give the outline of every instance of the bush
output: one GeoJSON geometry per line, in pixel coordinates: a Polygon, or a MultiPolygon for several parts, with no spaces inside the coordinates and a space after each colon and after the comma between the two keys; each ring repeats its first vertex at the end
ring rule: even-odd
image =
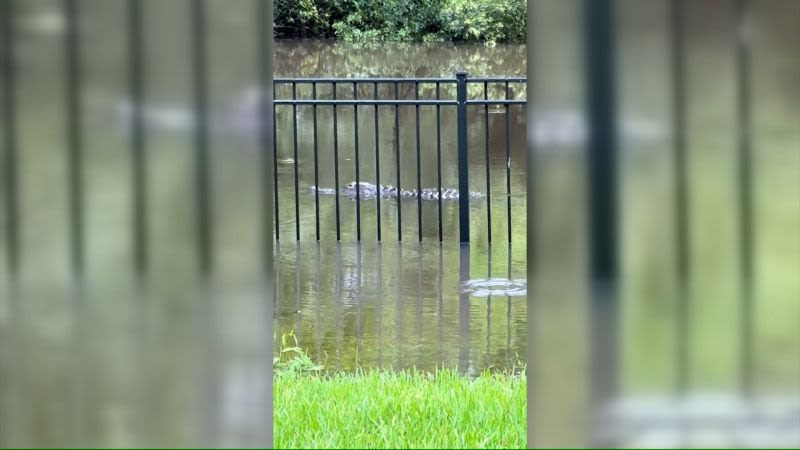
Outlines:
{"type": "Polygon", "coordinates": [[[276,38],[312,37],[317,38],[334,38],[349,42],[484,42],[490,44],[504,42],[523,42],[526,36],[526,3],[522,0],[295,0],[275,0],[275,24],[276,38]]]}
{"type": "Polygon", "coordinates": [[[324,38],[332,36],[329,23],[330,19],[330,12],[320,0],[274,0],[274,13],[275,33],[276,37],[320,37],[324,38]]]}
{"type": "Polygon", "coordinates": [[[526,3],[522,0],[450,0],[441,14],[444,24],[444,34],[454,41],[478,41],[492,44],[503,42],[522,42],[526,37],[526,3]]]}

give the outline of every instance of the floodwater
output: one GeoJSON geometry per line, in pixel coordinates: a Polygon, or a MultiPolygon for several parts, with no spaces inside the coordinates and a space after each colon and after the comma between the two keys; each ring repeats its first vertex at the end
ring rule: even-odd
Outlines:
{"type": "MultiPolygon", "coordinates": [[[[513,92],[535,102],[536,174],[525,173],[525,116],[520,106],[509,109],[510,139],[505,141],[505,112],[489,111],[492,244],[488,244],[487,202],[473,202],[469,251],[458,246],[456,202],[443,202],[443,244],[439,244],[436,202],[424,201],[420,245],[416,200],[402,204],[402,245],[397,242],[396,201],[381,202],[382,243],[377,244],[377,201],[361,202],[362,244],[355,244],[355,202],[341,200],[341,244],[335,242],[335,204],[331,196],[320,197],[321,243],[315,243],[314,169],[310,107],[298,107],[298,156],[294,156],[291,107],[278,107],[278,183],[280,242],[276,248],[274,317],[268,317],[263,276],[261,171],[258,141],[246,128],[211,133],[213,266],[208,279],[198,273],[195,154],[191,120],[192,82],[188,2],[145,2],[146,108],[155,113],[147,135],[148,271],[144,278],[133,277],[131,142],[123,112],[128,96],[124,3],[102,0],[82,1],[85,240],[86,272],[77,280],[71,269],[61,17],[53,0],[24,1],[17,27],[21,271],[13,277],[2,259],[0,311],[0,446],[167,446],[262,445],[271,355],[264,323],[274,319],[276,342],[291,331],[313,358],[330,369],[454,367],[466,374],[515,368],[524,362],[533,376],[535,445],[584,446],[590,441],[584,418],[592,402],[590,361],[594,351],[616,355],[620,407],[618,427],[629,442],[669,444],[657,427],[677,416],[636,422],[643,412],[663,412],[675,393],[706,395],[707,402],[690,402],[694,420],[717,420],[720,405],[735,405],[741,376],[735,111],[730,16],[722,1],[693,5],[687,31],[689,183],[691,282],[687,322],[676,303],[670,75],[665,8],[619,1],[620,196],[622,278],[618,316],[604,330],[614,348],[598,348],[594,326],[605,323],[591,304],[586,279],[585,184],[580,2],[538,2],[534,93],[513,92]],[[524,280],[527,268],[536,269],[532,285],[490,294],[464,285],[497,288],[491,279],[524,280]],[[525,236],[528,203],[533,206],[536,236],[525,236]],[[295,216],[294,163],[298,168],[299,222],[295,216]],[[506,141],[509,147],[511,196],[506,196],[506,141]],[[534,175],[535,197],[525,198],[525,181],[534,175]],[[689,348],[686,373],[680,374],[680,351],[689,348]],[[643,426],[653,427],[653,442],[637,434],[643,426]],[[508,244],[507,202],[510,198],[512,242],[508,244]],[[535,255],[526,255],[527,238],[535,241],[535,255]],[[652,402],[636,403],[645,394],[657,396],[652,402]],[[298,222],[302,241],[293,240],[298,222]]],[[[757,398],[780,398],[794,409],[800,389],[800,235],[800,117],[795,1],[756,2],[753,91],[756,272],[752,375],[757,398]]],[[[276,43],[275,76],[448,76],[461,69],[477,76],[524,76],[525,46],[385,46],[374,48],[306,41],[276,43]]],[[[209,108],[223,118],[258,80],[253,5],[230,7],[230,2],[209,1],[209,108]]],[[[416,188],[416,110],[401,107],[401,181],[396,181],[392,107],[380,107],[379,158],[375,158],[372,107],[359,110],[361,180],[372,182],[379,166],[382,183],[416,188]]],[[[470,107],[470,189],[486,193],[485,117],[480,107],[470,107]]],[[[339,107],[340,185],[356,179],[353,107],[339,107]]],[[[420,107],[423,188],[436,185],[435,110],[420,107]]],[[[331,107],[319,107],[319,186],[333,187],[331,107]]],[[[442,107],[442,188],[456,187],[453,111],[442,107]]],[[[346,85],[336,95],[353,95],[346,85]]]]}
{"type": "Polygon", "coordinates": [[[525,358],[526,312],[525,296],[504,294],[487,296],[475,291],[461,293],[460,284],[472,276],[483,273],[500,277],[524,277],[525,268],[506,263],[488,267],[488,258],[480,262],[457,244],[432,244],[402,243],[319,245],[312,242],[306,244],[280,243],[278,299],[275,306],[277,336],[293,331],[301,347],[330,370],[352,370],[358,367],[431,370],[441,367],[453,367],[473,376],[484,369],[507,370],[519,369],[525,358]]]}
{"type": "MultiPolygon", "coordinates": [[[[315,134],[313,107],[297,106],[297,151],[295,155],[293,106],[276,106],[278,169],[279,236],[277,268],[276,338],[293,332],[302,348],[329,370],[381,368],[432,370],[438,367],[453,367],[472,375],[487,369],[512,371],[524,365],[526,344],[526,295],[486,295],[481,292],[461,293],[461,284],[473,279],[525,279],[526,211],[525,182],[525,116],[522,106],[486,110],[481,106],[469,107],[470,190],[486,194],[487,155],[490,169],[489,198],[470,201],[472,245],[463,251],[458,243],[458,201],[443,200],[440,226],[437,200],[395,199],[361,200],[359,210],[355,201],[342,197],[338,206],[340,245],[336,245],[337,219],[335,195],[311,196],[310,187],[332,188],[335,184],[333,107],[317,106],[315,134]],[[299,216],[300,244],[295,241],[299,216]],[[320,244],[315,243],[318,217],[320,244]],[[359,219],[362,244],[357,244],[359,219]],[[381,230],[381,243],[377,243],[378,226],[381,230]],[[439,244],[439,226],[444,243],[439,244]],[[492,241],[489,245],[489,219],[492,241]],[[398,212],[402,220],[398,231],[398,212]]],[[[440,170],[442,189],[458,187],[455,109],[449,105],[440,109],[437,146],[437,107],[367,107],[358,108],[359,181],[417,188],[417,141],[419,145],[420,187],[437,189],[440,170]],[[395,141],[395,113],[399,126],[399,148],[395,141]],[[375,116],[379,127],[376,153],[375,116]]],[[[464,68],[477,76],[525,76],[524,47],[412,47],[399,50],[370,48],[356,50],[352,59],[341,48],[324,43],[279,42],[276,52],[276,77],[306,76],[452,77],[460,61],[478,61],[464,68]],[[402,51],[408,67],[357,64],[368,72],[350,72],[349,66],[360,58],[396,61],[402,51]],[[330,64],[307,65],[317,59],[330,64]]],[[[356,180],[355,114],[352,107],[336,108],[339,187],[356,180]]],[[[416,94],[413,84],[398,86],[399,99],[413,99],[416,94]]],[[[488,98],[504,98],[503,84],[489,84],[488,98]]],[[[419,98],[435,98],[434,85],[421,84],[419,98]]],[[[392,84],[379,86],[378,98],[394,98],[392,84]]],[[[373,98],[373,85],[367,84],[356,91],[359,98],[373,98]]],[[[298,85],[296,98],[311,98],[311,85],[298,85]]],[[[454,98],[454,85],[441,85],[440,94],[443,99],[454,98]]],[[[353,98],[353,86],[338,87],[337,98],[353,98]]],[[[275,98],[291,98],[291,86],[278,86],[275,98]]],[[[331,87],[319,84],[317,98],[332,98],[331,87]]],[[[511,85],[512,98],[524,98],[524,84],[511,85]]],[[[481,84],[470,86],[469,93],[473,98],[483,95],[481,84]]]]}

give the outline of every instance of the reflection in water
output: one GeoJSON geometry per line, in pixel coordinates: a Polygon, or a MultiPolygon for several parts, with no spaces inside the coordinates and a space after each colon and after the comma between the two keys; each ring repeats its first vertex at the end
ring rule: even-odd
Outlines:
{"type": "MultiPolygon", "coordinates": [[[[458,314],[459,322],[459,363],[458,368],[461,373],[470,373],[469,360],[470,345],[469,347],[470,325],[469,321],[470,313],[469,295],[465,293],[460,293],[459,298],[459,310],[458,314]]],[[[470,266],[470,260],[468,252],[468,247],[465,245],[461,245],[459,255],[459,282],[463,283],[469,278],[470,266]]]]}
{"type": "MultiPolygon", "coordinates": [[[[468,246],[431,244],[332,244],[326,247],[312,242],[279,246],[278,268],[280,288],[276,304],[276,336],[293,331],[301,345],[330,370],[352,370],[356,368],[383,368],[433,370],[439,367],[457,367],[464,373],[475,374],[484,369],[510,370],[519,365],[525,353],[525,297],[508,295],[508,302],[498,301],[507,297],[497,293],[488,301],[458,290],[459,284],[477,273],[470,271],[471,259],[475,257],[468,246]],[[459,267],[458,273],[444,268],[459,267]],[[329,280],[329,288],[318,280],[329,280]]],[[[513,266],[504,261],[510,273],[522,274],[525,266],[513,266]]]]}

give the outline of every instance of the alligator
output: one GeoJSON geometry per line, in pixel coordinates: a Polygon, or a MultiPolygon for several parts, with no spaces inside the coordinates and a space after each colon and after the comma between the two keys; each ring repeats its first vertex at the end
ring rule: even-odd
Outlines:
{"type": "MultiPolygon", "coordinates": [[[[391,199],[402,198],[415,198],[419,197],[424,200],[439,200],[439,188],[422,188],[419,195],[417,189],[399,189],[391,185],[377,185],[367,182],[350,182],[339,190],[339,194],[354,201],[357,197],[357,191],[360,198],[366,200],[374,199],[378,197],[391,199]],[[359,188],[355,188],[358,184],[359,188]]],[[[441,189],[441,200],[455,200],[459,198],[458,190],[449,188],[447,189],[441,189]]],[[[336,195],[336,189],[332,188],[320,188],[315,186],[311,186],[312,195],[336,195]]],[[[479,199],[483,198],[483,194],[479,192],[470,192],[469,196],[473,199],[479,199]]]]}
{"type": "Polygon", "coordinates": [[[474,297],[505,296],[523,296],[527,295],[527,281],[524,279],[491,278],[493,279],[474,279],[463,282],[460,286],[459,292],[467,293],[474,297]]]}

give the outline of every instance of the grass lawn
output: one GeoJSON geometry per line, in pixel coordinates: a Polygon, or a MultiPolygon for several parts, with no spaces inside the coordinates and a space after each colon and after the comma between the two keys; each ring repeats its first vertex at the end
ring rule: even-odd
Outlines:
{"type": "Polygon", "coordinates": [[[330,375],[276,374],[274,381],[274,448],[303,448],[316,447],[339,448],[487,448],[524,448],[526,431],[526,387],[524,375],[484,374],[476,378],[465,377],[452,370],[443,370],[433,374],[410,372],[375,371],[330,375]]]}

